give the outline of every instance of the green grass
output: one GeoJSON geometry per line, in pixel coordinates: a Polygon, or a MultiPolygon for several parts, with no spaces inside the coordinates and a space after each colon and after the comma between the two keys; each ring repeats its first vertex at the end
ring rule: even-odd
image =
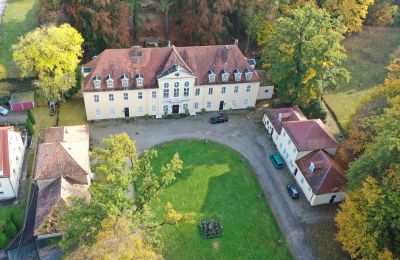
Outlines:
{"type": "Polygon", "coordinates": [[[156,170],[170,159],[174,153],[178,152],[184,163],[184,169],[175,182],[166,189],[161,195],[160,201],[156,201],[152,206],[160,220],[165,212],[165,206],[167,202],[171,202],[176,210],[183,212],[196,212],[196,224],[181,224],[177,226],[164,226],[161,231],[162,240],[164,245],[163,256],[167,259],[292,259],[284,238],[264,197],[254,174],[251,168],[241,155],[225,146],[211,142],[197,141],[192,140],[168,143],[156,148],[159,155],[154,164],[156,170]],[[197,225],[200,220],[217,217],[224,228],[224,237],[206,240],[200,236],[197,225]]]}
{"type": "Polygon", "coordinates": [[[394,49],[400,45],[400,28],[388,27],[364,27],[362,32],[354,34],[345,39],[343,43],[347,51],[348,59],[344,65],[350,72],[352,77],[349,83],[341,86],[336,90],[325,95],[326,100],[335,113],[339,121],[345,129],[348,127],[352,116],[363,97],[368,94],[375,85],[383,83],[386,73],[385,68],[388,62],[388,57],[394,49]]]}
{"type": "Polygon", "coordinates": [[[13,64],[11,50],[11,46],[17,43],[19,36],[23,35],[28,32],[35,28],[37,21],[37,12],[39,5],[39,0],[9,0],[6,6],[2,24],[0,28],[0,62],[5,66],[7,73],[7,77],[16,77],[16,72],[13,64]]]}
{"type": "Polygon", "coordinates": [[[61,103],[60,107],[59,118],[59,125],[61,126],[78,125],[85,124],[87,123],[84,102],[82,98],[74,97],[74,98],[65,102],[61,103]]]}
{"type": "Polygon", "coordinates": [[[5,248],[8,244],[14,237],[18,231],[22,228],[24,217],[24,207],[19,205],[12,205],[10,206],[4,206],[0,207],[0,249],[1,249],[5,248]],[[7,231],[6,232],[7,227],[6,226],[10,224],[6,222],[8,221],[6,220],[12,221],[12,225],[16,227],[13,232],[7,231]]]}

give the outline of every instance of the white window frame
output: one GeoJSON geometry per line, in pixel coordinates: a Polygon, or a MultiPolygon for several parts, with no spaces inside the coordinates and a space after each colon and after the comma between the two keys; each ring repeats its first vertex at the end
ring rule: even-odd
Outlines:
{"type": "Polygon", "coordinates": [[[99,109],[95,109],[95,113],[96,117],[101,117],[101,110],[99,109]]]}
{"type": "Polygon", "coordinates": [[[250,93],[251,92],[252,86],[250,85],[249,84],[246,88],[246,93],[250,93]]]}
{"type": "Polygon", "coordinates": [[[249,80],[247,81],[252,80],[252,77],[253,73],[251,72],[246,72],[245,74],[246,80],[249,80]]]}
{"type": "Polygon", "coordinates": [[[182,107],[184,111],[188,110],[189,106],[188,108],[188,104],[183,104],[182,107]]]}
{"type": "Polygon", "coordinates": [[[239,93],[239,86],[235,86],[234,89],[234,93],[237,94],[239,93]]]}
{"type": "Polygon", "coordinates": [[[245,108],[249,107],[249,99],[244,99],[244,106],[245,108]]]}
{"type": "Polygon", "coordinates": [[[139,100],[142,100],[143,98],[143,92],[141,91],[139,91],[137,96],[139,100]]]}
{"type": "Polygon", "coordinates": [[[195,92],[195,96],[199,96],[200,94],[200,88],[196,88],[195,92]]]}
{"type": "Polygon", "coordinates": [[[194,109],[197,110],[199,109],[199,104],[200,103],[196,102],[194,104],[194,109]]]}
{"type": "Polygon", "coordinates": [[[169,109],[169,106],[167,105],[163,105],[163,111],[164,113],[168,113],[169,109]]]}
{"type": "Polygon", "coordinates": [[[207,103],[207,108],[211,108],[212,107],[212,103],[213,102],[209,101],[207,103]]]}
{"type": "Polygon", "coordinates": [[[163,92],[163,98],[169,98],[169,83],[164,83],[163,92]]]}
{"type": "Polygon", "coordinates": [[[175,97],[179,97],[179,87],[174,87],[174,91],[173,96],[175,97]]]}
{"type": "Polygon", "coordinates": [[[156,99],[157,95],[157,92],[156,91],[152,91],[152,99],[156,99]]]}
{"type": "Polygon", "coordinates": [[[111,116],[115,116],[116,112],[115,114],[115,108],[110,108],[110,112],[109,110],[111,116]]]}
{"type": "Polygon", "coordinates": [[[212,73],[214,74],[210,74],[208,75],[209,79],[209,83],[215,83],[216,78],[216,74],[212,73]]]}
{"type": "Polygon", "coordinates": [[[211,86],[208,90],[208,95],[213,95],[213,89],[211,86]]]}
{"type": "Polygon", "coordinates": [[[184,90],[184,96],[187,97],[189,96],[189,87],[185,87],[184,90]]]}
{"type": "Polygon", "coordinates": [[[142,77],[138,77],[137,79],[136,77],[136,83],[137,87],[143,87],[143,83],[144,81],[142,77]]]}
{"type": "Polygon", "coordinates": [[[138,113],[143,113],[144,111],[143,106],[138,106],[138,113]]]}
{"type": "Polygon", "coordinates": [[[224,85],[221,90],[221,94],[225,94],[226,92],[226,88],[224,85]]]}
{"type": "Polygon", "coordinates": [[[151,112],[156,112],[157,110],[157,106],[155,105],[153,105],[151,110],[153,111],[151,112]]]}
{"type": "Polygon", "coordinates": [[[129,80],[125,78],[121,80],[121,84],[123,88],[128,88],[129,84],[129,80]]]}
{"type": "Polygon", "coordinates": [[[241,81],[241,77],[242,73],[238,72],[236,73],[235,74],[235,80],[236,82],[241,81]]]}
{"type": "Polygon", "coordinates": [[[232,100],[231,104],[233,108],[236,108],[237,106],[237,100],[235,99],[233,100],[232,100]]]}
{"type": "Polygon", "coordinates": [[[129,94],[126,92],[124,92],[123,95],[123,100],[125,101],[129,100],[129,94]]]}
{"type": "Polygon", "coordinates": [[[101,88],[101,81],[99,80],[95,80],[93,81],[95,89],[97,89],[101,88]]]}
{"type": "Polygon", "coordinates": [[[229,79],[229,73],[223,73],[222,76],[222,82],[227,82],[229,79]]]}
{"type": "Polygon", "coordinates": [[[94,95],[93,98],[94,98],[94,102],[98,103],[100,99],[99,100],[99,95],[94,95]]]}
{"type": "Polygon", "coordinates": [[[108,88],[113,88],[113,84],[114,80],[112,79],[108,79],[107,81],[106,79],[107,87],[108,88]]]}
{"type": "Polygon", "coordinates": [[[114,94],[109,94],[109,99],[108,97],[109,101],[110,102],[114,102],[115,98],[114,100],[114,94]]]}

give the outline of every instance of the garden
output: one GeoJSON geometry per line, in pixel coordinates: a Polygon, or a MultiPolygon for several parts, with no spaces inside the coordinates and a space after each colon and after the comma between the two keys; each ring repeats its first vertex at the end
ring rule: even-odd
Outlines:
{"type": "Polygon", "coordinates": [[[253,171],[245,159],[239,154],[226,146],[212,142],[206,142],[199,140],[174,141],[155,148],[159,155],[153,165],[157,173],[160,168],[174,153],[178,152],[185,168],[174,183],[166,188],[161,195],[160,201],[157,201],[150,206],[161,217],[165,212],[165,206],[169,201],[177,209],[184,212],[192,212],[196,214],[195,223],[166,226],[161,230],[161,239],[163,243],[163,256],[168,259],[291,259],[292,257],[282,234],[263,194],[253,171]],[[203,220],[208,220],[208,224],[221,226],[224,232],[219,232],[218,236],[208,236],[209,240],[204,238],[200,227],[205,225],[203,220]]]}

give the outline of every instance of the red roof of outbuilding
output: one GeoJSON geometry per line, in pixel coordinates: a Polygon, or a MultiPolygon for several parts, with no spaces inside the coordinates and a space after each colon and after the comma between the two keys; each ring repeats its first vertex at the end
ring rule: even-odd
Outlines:
{"type": "Polygon", "coordinates": [[[283,122],[294,121],[307,120],[307,119],[302,113],[300,109],[296,106],[292,107],[284,108],[266,109],[265,113],[270,121],[277,132],[279,134],[281,133],[282,125],[283,122]],[[283,114],[281,122],[280,120],[279,122],[279,114],[283,114]]]}
{"type": "Polygon", "coordinates": [[[323,194],[331,193],[341,191],[345,188],[347,183],[347,179],[342,168],[337,164],[329,154],[322,150],[318,150],[311,153],[307,155],[296,161],[297,165],[311,187],[313,191],[313,193],[318,195],[323,194]],[[314,163],[315,167],[314,171],[311,173],[310,166],[311,163],[314,163]]]}
{"type": "Polygon", "coordinates": [[[294,143],[299,151],[306,151],[324,149],[333,148],[337,148],[338,144],[336,140],[331,134],[327,128],[320,119],[312,119],[310,120],[295,121],[287,122],[283,122],[282,125],[291,138],[294,143]]]}
{"type": "Polygon", "coordinates": [[[0,127],[0,169],[1,169],[3,173],[0,177],[0,178],[5,177],[9,177],[10,175],[10,165],[9,158],[8,139],[8,132],[10,128],[11,127],[6,126],[4,127],[0,127]]]}

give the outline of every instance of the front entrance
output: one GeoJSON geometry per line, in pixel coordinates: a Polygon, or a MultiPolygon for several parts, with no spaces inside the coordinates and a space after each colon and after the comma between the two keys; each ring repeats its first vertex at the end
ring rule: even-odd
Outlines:
{"type": "Polygon", "coordinates": [[[329,203],[333,203],[335,201],[336,195],[333,195],[330,200],[329,203]]]}
{"type": "Polygon", "coordinates": [[[129,109],[130,108],[126,107],[125,106],[124,111],[125,118],[129,118],[129,109]]]}
{"type": "Polygon", "coordinates": [[[178,114],[179,112],[179,105],[173,105],[172,108],[172,113],[174,114],[178,114]]]}
{"type": "Polygon", "coordinates": [[[224,101],[220,101],[219,108],[220,111],[224,109],[224,101]]]}

